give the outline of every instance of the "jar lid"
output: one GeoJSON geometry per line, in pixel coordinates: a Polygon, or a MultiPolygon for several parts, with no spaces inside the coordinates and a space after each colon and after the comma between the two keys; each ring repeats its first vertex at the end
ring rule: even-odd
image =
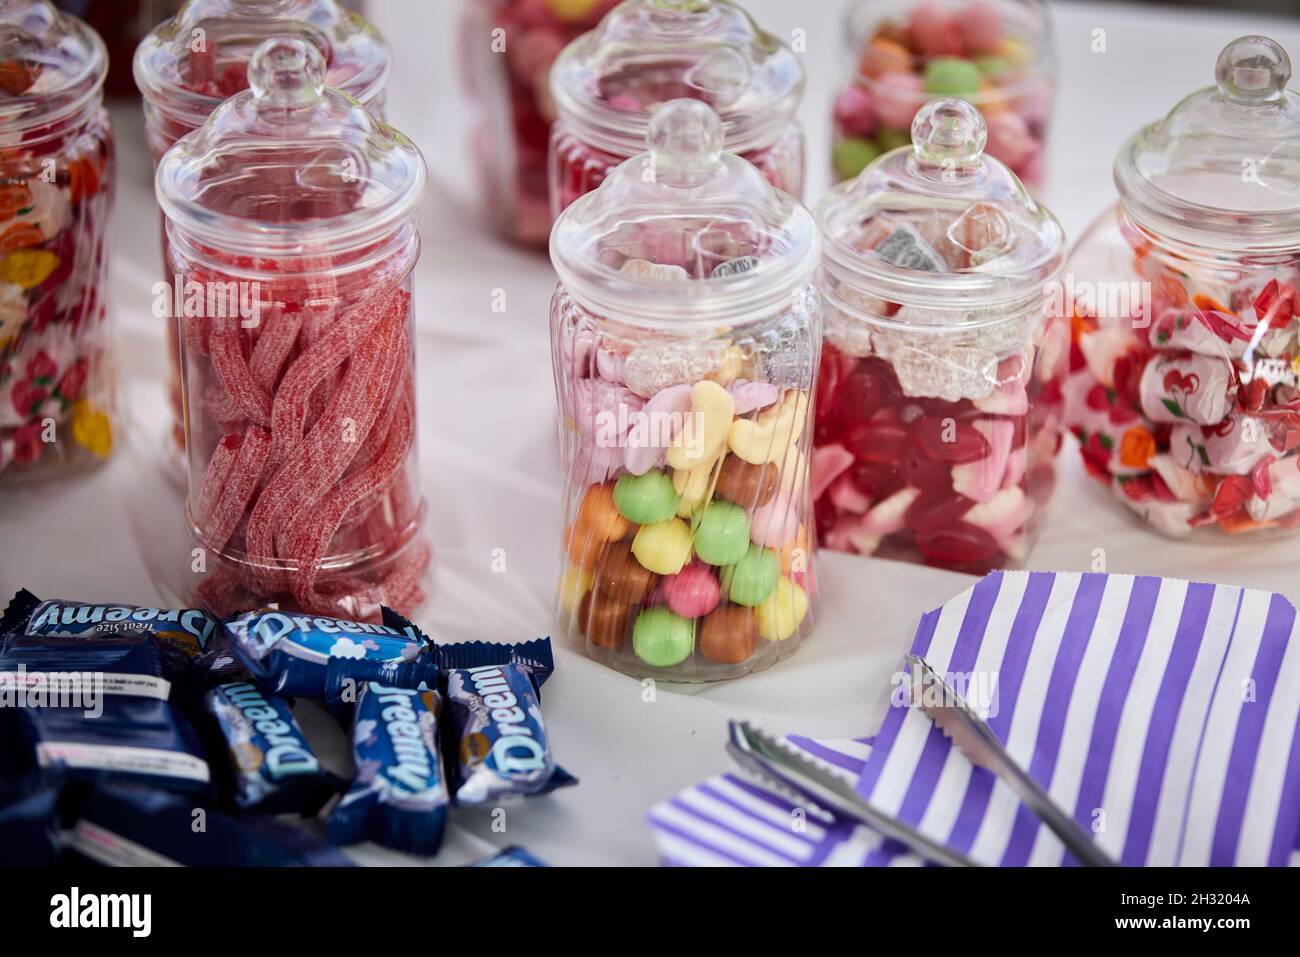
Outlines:
{"type": "Polygon", "coordinates": [[[0,5],[0,134],[7,142],[13,134],[44,126],[56,126],[59,121],[80,111],[91,98],[98,96],[107,72],[107,53],[101,38],[81,20],[61,12],[46,0],[11,0],[0,5]]]}
{"type": "Polygon", "coordinates": [[[723,122],[709,106],[695,99],[677,99],[660,106],[649,123],[648,151],[619,164],[595,190],[578,199],[561,214],[551,234],[550,255],[561,282],[575,298],[596,313],[644,326],[733,325],[767,315],[812,279],[821,249],[813,215],[794,198],[772,186],[755,166],[723,149],[723,122]]]}
{"type": "Polygon", "coordinates": [[[721,118],[727,149],[739,153],[766,146],[775,140],[797,107],[804,83],[803,67],[788,46],[760,28],[746,12],[730,0],[627,0],[608,14],[595,29],[570,42],[555,61],[550,74],[550,89],[559,115],[577,125],[585,142],[618,156],[630,156],[642,150],[651,116],[661,104],[676,98],[692,98],[708,103],[721,118]]]}
{"type": "Polygon", "coordinates": [[[155,187],[159,203],[169,219],[219,248],[270,247],[287,252],[302,245],[305,231],[332,248],[347,248],[390,230],[411,213],[421,194],[426,174],[423,158],[410,139],[378,120],[350,96],[325,86],[326,62],[315,44],[294,36],[266,39],[252,55],[248,72],[250,88],[221,104],[201,127],[172,145],[158,165],[155,187]]]}
{"type": "Polygon", "coordinates": [[[1127,211],[1139,224],[1173,238],[1221,249],[1271,249],[1300,247],[1300,93],[1286,89],[1292,71],[1288,55],[1277,42],[1263,36],[1244,36],[1230,42],[1219,55],[1215,68],[1216,84],[1189,95],[1162,120],[1143,128],[1121,149],[1115,164],[1115,180],[1127,211]]]}
{"type": "Polygon", "coordinates": [[[381,94],[389,71],[389,52],[382,35],[361,16],[340,6],[335,0],[189,0],[176,15],[155,27],[137,46],[133,63],[135,81],[145,98],[196,127],[226,98],[246,88],[249,59],[256,47],[272,36],[297,36],[311,41],[326,59],[326,83],[367,104],[381,94]]]}
{"type": "MultiPolygon", "coordinates": [[[[928,101],[916,114],[911,129],[913,143],[881,155],[857,176],[833,188],[818,205],[817,216],[825,245],[824,268],[834,281],[826,292],[835,300],[835,289],[842,287],[886,303],[966,312],[964,318],[947,313],[943,322],[973,324],[996,320],[989,312],[1043,293],[1043,288],[1063,267],[1067,248],[1063,230],[1052,213],[1033,199],[1016,176],[1003,163],[984,153],[987,136],[984,118],[977,108],[962,99],[944,98],[928,101]]],[[[842,294],[835,304],[850,312],[858,311],[842,294]]]]}

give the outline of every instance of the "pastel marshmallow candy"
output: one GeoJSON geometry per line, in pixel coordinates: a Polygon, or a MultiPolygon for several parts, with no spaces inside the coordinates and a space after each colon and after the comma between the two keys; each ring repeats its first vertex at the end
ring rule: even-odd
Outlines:
{"type": "Polygon", "coordinates": [[[691,408],[681,430],[667,450],[666,460],[674,469],[693,469],[704,463],[716,460],[724,447],[734,415],[734,400],[726,389],[714,382],[706,380],[691,386],[691,408]]]}

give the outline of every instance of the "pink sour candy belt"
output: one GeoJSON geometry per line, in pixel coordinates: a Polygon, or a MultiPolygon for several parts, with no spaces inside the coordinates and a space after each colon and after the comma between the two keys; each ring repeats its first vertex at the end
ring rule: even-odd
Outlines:
{"type": "Polygon", "coordinates": [[[310,612],[375,618],[380,604],[409,609],[423,599],[420,583],[431,553],[416,536],[420,506],[410,462],[415,432],[408,292],[377,284],[355,304],[328,303],[317,296],[321,290],[285,282],[278,292],[304,292],[308,305],[277,302],[262,306],[257,321],[208,320],[206,334],[196,330],[203,320],[184,319],[186,347],[204,345],[207,353],[187,354],[189,386],[205,396],[201,421],[191,423],[192,442],[213,444],[191,503],[190,516],[200,543],[219,558],[198,586],[197,597],[214,609],[277,600],[310,612]]]}

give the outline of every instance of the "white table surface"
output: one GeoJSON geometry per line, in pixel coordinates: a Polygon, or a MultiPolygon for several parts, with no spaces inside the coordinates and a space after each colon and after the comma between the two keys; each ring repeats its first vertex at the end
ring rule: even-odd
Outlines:
{"type": "MultiPolygon", "coordinates": [[[[395,65],[389,90],[389,119],[414,138],[427,157],[431,182],[421,207],[424,251],[416,273],[421,465],[436,564],[433,595],[417,620],[444,640],[519,640],[549,632],[559,549],[559,477],[555,459],[547,310],[554,279],[547,259],[500,244],[479,225],[457,61],[459,0],[371,0],[371,16],[392,43],[395,65]],[[504,314],[489,308],[496,288],[507,293],[504,314]],[[504,549],[505,571],[492,570],[495,549],[504,549]]],[[[967,576],[881,560],[822,553],[822,606],[817,633],[795,657],[764,673],[713,686],[660,687],[648,702],[641,684],[560,647],[557,672],[543,690],[545,714],[559,759],[582,784],[508,809],[502,834],[487,811],[457,811],[438,864],[465,863],[508,843],[521,843],[551,864],[653,864],[657,858],[643,813],[656,802],[728,765],[722,747],[728,717],[754,718],[773,731],[839,736],[868,734],[879,720],[887,684],[921,614],[973,583],[967,576]]],[[[113,252],[113,302],[119,337],[121,390],[130,432],[110,464],[88,476],[0,493],[0,579],[6,599],[20,585],[46,596],[147,604],[174,600],[176,570],[189,559],[179,520],[182,503],[160,465],[168,419],[162,325],[149,312],[159,268],[156,212],[138,109],[115,107],[120,166],[113,252]]],[[[1061,78],[1045,199],[1075,238],[1112,199],[1111,160],[1124,139],[1193,90],[1212,83],[1215,58],[1225,42],[1242,33],[1267,33],[1300,58],[1300,21],[1092,3],[1055,4],[1061,78]],[[1096,30],[1105,30],[1106,53],[1091,52],[1096,30]]],[[[1165,541],[1130,521],[1082,472],[1075,446],[1067,439],[1059,489],[1029,568],[1092,571],[1100,556],[1108,571],[1166,575],[1276,590],[1300,600],[1300,540],[1237,544],[1165,541]]],[[[808,86],[801,116],[810,137],[809,200],[828,186],[829,107],[840,68],[839,0],[748,0],[753,14],[772,33],[806,30],[808,86]]],[[[299,709],[328,759],[347,753],[343,736],[319,711],[299,709]]],[[[363,847],[355,856],[372,862],[415,862],[399,854],[363,847]]]]}

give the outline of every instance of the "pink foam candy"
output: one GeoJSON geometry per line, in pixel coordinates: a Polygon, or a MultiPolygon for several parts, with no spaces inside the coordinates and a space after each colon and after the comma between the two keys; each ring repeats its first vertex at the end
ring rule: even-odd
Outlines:
{"type": "Polygon", "coordinates": [[[814,500],[820,499],[822,495],[854,463],[854,456],[842,444],[834,443],[815,448],[810,459],[810,470],[812,494],[814,500]]]}
{"type": "Polygon", "coordinates": [[[1014,424],[1007,419],[981,420],[974,421],[973,425],[988,441],[989,453],[976,462],[955,465],[951,470],[953,490],[977,502],[988,502],[1002,486],[1008,463],[1014,432],[1014,424]]]}

